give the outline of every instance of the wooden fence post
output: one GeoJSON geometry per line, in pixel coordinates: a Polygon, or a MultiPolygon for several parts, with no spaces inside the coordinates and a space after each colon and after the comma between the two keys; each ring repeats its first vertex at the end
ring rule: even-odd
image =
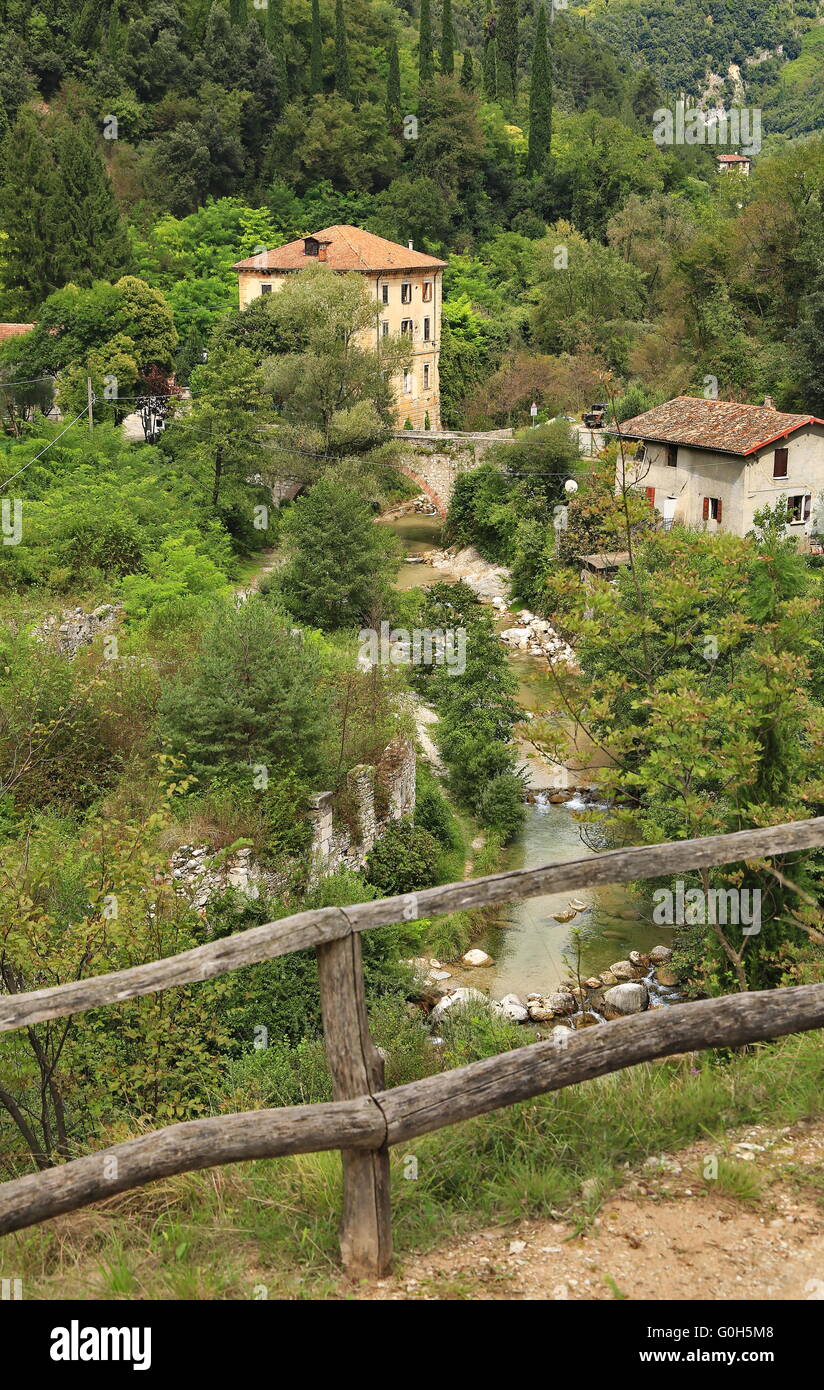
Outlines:
{"type": "MultiPolygon", "coordinates": [[[[350,1100],[370,1096],[383,1088],[383,1061],[369,1034],[365,1004],[360,935],[352,932],[348,937],[318,946],[317,955],[326,1052],[332,1077],[334,1100],[350,1100]]],[[[392,1258],[389,1151],[386,1144],[368,1150],[342,1149],[343,1181],[343,1209],[340,1238],[343,1267],[352,1278],[379,1277],[389,1273],[392,1258]]]]}

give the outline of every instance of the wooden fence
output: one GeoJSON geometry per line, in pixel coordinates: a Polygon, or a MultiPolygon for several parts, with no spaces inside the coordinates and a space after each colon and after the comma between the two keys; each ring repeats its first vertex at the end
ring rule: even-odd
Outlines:
{"type": "Polygon", "coordinates": [[[564,1048],[544,1041],[389,1090],[383,1089],[383,1064],[368,1032],[361,962],[361,933],[372,928],[447,912],[515,901],[541,894],[666,875],[737,862],[754,864],[774,856],[824,846],[823,817],[803,822],[655,846],[634,848],[446,885],[379,901],[300,913],[150,964],[25,994],[0,996],[0,1033],[218,975],[309,946],[317,950],[324,1031],[334,1097],[331,1103],[248,1112],[179,1123],[0,1186],[0,1234],[17,1230],[162,1177],[231,1162],[332,1149],[341,1149],[343,1165],[342,1261],[354,1277],[384,1275],[391,1264],[389,1146],[534,1096],[672,1053],[752,1042],[824,1026],[824,984],[739,994],[669,1007],[572,1034],[564,1048]]]}

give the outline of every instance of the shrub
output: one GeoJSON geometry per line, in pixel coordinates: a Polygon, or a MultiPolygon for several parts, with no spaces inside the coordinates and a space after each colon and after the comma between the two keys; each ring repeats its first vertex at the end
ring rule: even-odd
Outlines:
{"type": "Polygon", "coordinates": [[[433,836],[426,830],[407,819],[395,822],[385,831],[367,857],[367,880],[379,890],[382,896],[395,896],[430,886],[436,881],[439,847],[433,836]]]}
{"type": "Polygon", "coordinates": [[[524,782],[517,773],[503,773],[491,779],[482,792],[477,803],[477,812],[482,824],[498,832],[504,844],[510,842],[519,832],[523,824],[525,814],[524,801],[524,782]]]}

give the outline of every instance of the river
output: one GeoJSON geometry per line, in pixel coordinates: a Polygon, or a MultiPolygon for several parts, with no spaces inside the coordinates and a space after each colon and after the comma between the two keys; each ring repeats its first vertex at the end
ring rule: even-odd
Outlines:
{"type": "MultiPolygon", "coordinates": [[[[647,952],[656,944],[670,944],[664,931],[650,922],[641,896],[621,885],[539,896],[501,910],[500,917],[477,943],[493,958],[492,966],[472,969],[451,965],[451,984],[472,984],[499,998],[507,994],[548,993],[568,975],[567,963],[579,968],[582,978],[601,972],[633,950],[647,952]],[[566,911],[572,896],[588,905],[569,922],[559,924],[554,915],[566,911]]],[[[524,829],[507,851],[505,868],[530,868],[546,862],[582,857],[594,852],[582,837],[582,828],[574,813],[584,805],[579,797],[564,805],[553,805],[539,793],[533,803],[527,803],[524,829]]],[[[447,570],[426,563],[426,554],[440,546],[440,518],[414,514],[385,522],[402,541],[406,554],[424,555],[423,563],[403,565],[396,587],[407,590],[457,578],[447,570]]],[[[506,650],[518,680],[518,699],[523,709],[537,713],[546,709],[552,688],[545,658],[506,650]]]]}

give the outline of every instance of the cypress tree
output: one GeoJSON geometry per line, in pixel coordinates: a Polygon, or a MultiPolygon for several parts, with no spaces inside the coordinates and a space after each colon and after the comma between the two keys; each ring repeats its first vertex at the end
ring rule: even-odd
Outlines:
{"type": "Polygon", "coordinates": [[[319,0],[312,0],[311,17],[310,77],[310,89],[313,94],[320,93],[323,88],[322,55],[322,39],[319,4],[319,0]]]}
{"type": "Polygon", "coordinates": [[[483,59],[483,89],[485,98],[489,101],[495,101],[498,93],[497,78],[497,41],[493,30],[486,36],[483,59]]]}
{"type": "Polygon", "coordinates": [[[442,29],[440,59],[441,72],[451,76],[454,72],[454,38],[451,0],[443,0],[442,11],[442,29]]]}
{"type": "Polygon", "coordinates": [[[421,0],[419,23],[419,79],[421,86],[431,82],[434,76],[434,62],[430,0],[421,0]]]}
{"type": "Polygon", "coordinates": [[[518,0],[500,0],[498,25],[497,29],[498,89],[501,96],[508,102],[514,102],[517,94],[518,22],[518,0]]]}
{"type": "Polygon", "coordinates": [[[233,26],[241,26],[244,30],[248,24],[247,4],[247,0],[230,0],[229,11],[230,21],[233,26]]]}
{"type": "Polygon", "coordinates": [[[349,65],[345,18],[343,0],[336,0],[335,19],[335,91],[347,100],[351,100],[351,77],[349,65]]]}
{"type": "Polygon", "coordinates": [[[401,97],[399,55],[397,40],[393,37],[390,43],[388,55],[388,65],[386,111],[387,116],[391,123],[398,121],[401,115],[401,97]]]}
{"type": "Polygon", "coordinates": [[[460,85],[462,89],[470,92],[474,90],[474,68],[472,55],[471,51],[467,51],[463,59],[460,77],[460,85]]]}
{"type": "Polygon", "coordinates": [[[279,94],[279,110],[283,107],[288,99],[288,77],[286,59],[282,0],[268,0],[265,27],[267,45],[273,57],[277,86],[279,94]]]}
{"type": "Polygon", "coordinates": [[[550,54],[547,44],[547,31],[545,7],[541,1],[539,7],[531,72],[527,173],[542,173],[546,164],[550,146],[552,121],[552,88],[550,54]]]}

